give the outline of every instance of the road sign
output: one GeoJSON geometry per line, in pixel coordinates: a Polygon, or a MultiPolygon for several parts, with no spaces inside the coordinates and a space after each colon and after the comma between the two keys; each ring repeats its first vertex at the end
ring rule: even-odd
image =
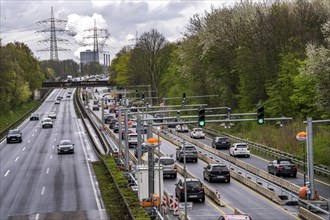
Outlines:
{"type": "MultiPolygon", "coordinates": [[[[179,205],[179,210],[185,210],[185,203],[184,202],[180,202],[179,205]]],[[[187,210],[192,210],[193,202],[187,202],[187,210]]]]}

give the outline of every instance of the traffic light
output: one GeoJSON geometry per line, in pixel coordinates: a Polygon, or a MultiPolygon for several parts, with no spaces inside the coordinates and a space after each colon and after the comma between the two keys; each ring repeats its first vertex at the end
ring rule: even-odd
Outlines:
{"type": "Polygon", "coordinates": [[[145,97],[144,93],[143,95],[142,93],[142,99],[144,102],[145,97]]]}
{"type": "Polygon", "coordinates": [[[118,94],[118,100],[121,101],[122,99],[122,94],[118,94]]]}
{"type": "Polygon", "coordinates": [[[198,114],[198,120],[199,118],[198,123],[198,125],[201,127],[205,126],[205,110],[204,108],[200,108],[198,114]]]}
{"type": "Polygon", "coordinates": [[[186,98],[186,93],[183,93],[183,100],[187,99],[186,98]]]}
{"type": "Polygon", "coordinates": [[[259,105],[257,109],[257,120],[258,124],[264,124],[264,107],[261,105],[259,105]]]}

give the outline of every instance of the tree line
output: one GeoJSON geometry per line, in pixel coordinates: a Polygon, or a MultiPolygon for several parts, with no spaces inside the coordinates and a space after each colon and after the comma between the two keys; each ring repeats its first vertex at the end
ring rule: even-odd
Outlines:
{"type": "Polygon", "coordinates": [[[264,105],[268,116],[311,116],[315,118],[329,118],[330,113],[330,8],[327,1],[319,0],[310,1],[302,0],[294,1],[278,1],[259,3],[248,1],[242,1],[230,7],[212,8],[202,14],[197,14],[191,17],[181,40],[171,43],[158,30],[153,29],[140,35],[134,47],[123,47],[112,61],[110,68],[110,83],[120,86],[151,84],[152,96],[159,97],[159,103],[162,97],[180,97],[185,92],[187,96],[208,95],[219,95],[219,97],[207,97],[200,100],[187,100],[188,103],[206,103],[212,106],[229,106],[241,112],[256,111],[256,106],[260,104],[264,105]]]}

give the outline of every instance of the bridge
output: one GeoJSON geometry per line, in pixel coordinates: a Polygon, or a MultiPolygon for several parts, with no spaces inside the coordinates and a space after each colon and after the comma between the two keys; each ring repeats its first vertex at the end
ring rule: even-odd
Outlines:
{"type": "Polygon", "coordinates": [[[69,88],[86,87],[101,87],[114,86],[108,83],[110,82],[103,80],[96,80],[94,81],[81,81],[63,82],[43,82],[42,84],[42,88],[69,88]]]}

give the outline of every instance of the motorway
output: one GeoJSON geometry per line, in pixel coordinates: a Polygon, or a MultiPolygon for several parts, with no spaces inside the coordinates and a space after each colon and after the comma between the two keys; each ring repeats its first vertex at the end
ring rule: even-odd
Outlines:
{"type": "Polygon", "coordinates": [[[29,118],[21,124],[19,128],[23,134],[23,143],[17,143],[7,144],[5,140],[1,142],[0,149],[0,172],[1,176],[0,189],[0,199],[1,203],[0,212],[0,219],[105,219],[105,213],[98,189],[96,187],[93,171],[89,162],[96,159],[92,152],[88,138],[84,135],[85,131],[81,122],[77,117],[74,108],[72,98],[67,98],[67,91],[74,92],[74,89],[56,89],[49,96],[36,112],[40,114],[40,121],[29,121],[29,118]],[[70,139],[75,145],[75,154],[65,155],[58,155],[56,146],[61,139],[70,139]],[[54,119],[54,127],[45,129],[41,128],[41,119],[46,116],[51,111],[57,112],[57,119],[54,119]],[[63,96],[64,98],[59,105],[54,105],[57,96],[63,96]]]}
{"type": "MultiPolygon", "coordinates": [[[[193,202],[193,209],[188,212],[189,217],[193,220],[204,219],[214,220],[224,214],[230,214],[234,213],[234,209],[237,208],[245,213],[249,214],[254,219],[269,219],[276,220],[299,219],[297,216],[297,208],[294,206],[280,206],[274,203],[235,180],[233,178],[230,183],[209,183],[203,179],[203,169],[206,165],[206,163],[200,160],[196,163],[187,163],[187,170],[193,175],[203,181],[204,184],[208,186],[213,190],[217,190],[220,192],[222,200],[226,203],[224,207],[220,207],[209,199],[206,199],[205,203],[193,202]]],[[[174,156],[176,147],[172,144],[165,140],[161,139],[162,143],[161,148],[161,152],[168,155],[173,154],[174,156]]],[[[174,194],[175,183],[182,177],[178,175],[177,179],[164,179],[164,188],[169,193],[174,194]]],[[[95,114],[101,118],[101,111],[94,111],[95,114]]],[[[94,95],[97,99],[101,98],[101,94],[94,93],[94,95]]],[[[92,100],[90,100],[90,108],[92,108],[92,100]]],[[[98,92],[102,91],[99,88],[98,92]]],[[[182,166],[184,164],[178,163],[182,166]]]]}

